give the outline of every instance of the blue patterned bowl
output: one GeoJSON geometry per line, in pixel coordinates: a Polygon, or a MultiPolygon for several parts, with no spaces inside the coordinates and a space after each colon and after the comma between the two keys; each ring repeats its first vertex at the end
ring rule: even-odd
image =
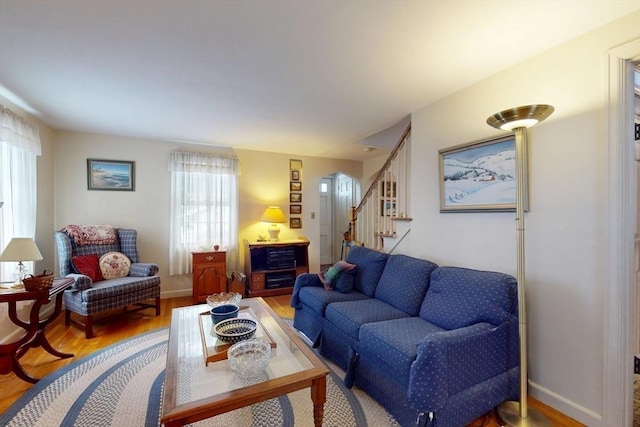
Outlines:
{"type": "Polygon", "coordinates": [[[218,339],[227,343],[236,343],[251,338],[256,333],[257,324],[254,320],[243,318],[234,318],[221,321],[214,326],[214,331],[218,339]]]}

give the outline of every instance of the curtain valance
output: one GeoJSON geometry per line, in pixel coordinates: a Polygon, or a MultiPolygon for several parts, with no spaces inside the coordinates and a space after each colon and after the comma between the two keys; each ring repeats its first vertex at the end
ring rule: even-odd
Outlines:
{"type": "Polygon", "coordinates": [[[209,173],[221,175],[239,175],[239,165],[237,157],[224,155],[217,155],[189,152],[172,152],[169,161],[169,170],[175,172],[209,173]]]}
{"type": "Polygon", "coordinates": [[[23,118],[4,106],[0,105],[0,143],[5,143],[17,148],[21,149],[38,156],[41,155],[41,145],[39,133],[39,128],[34,124],[23,118]]]}

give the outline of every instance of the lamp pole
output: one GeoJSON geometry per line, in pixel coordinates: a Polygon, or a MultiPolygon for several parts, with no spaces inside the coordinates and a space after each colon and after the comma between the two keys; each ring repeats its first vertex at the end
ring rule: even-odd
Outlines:
{"type": "Polygon", "coordinates": [[[527,357],[528,353],[526,292],[525,259],[525,221],[524,217],[525,203],[527,197],[526,188],[528,153],[527,128],[534,125],[548,117],[555,109],[550,105],[531,105],[503,111],[488,118],[487,122],[490,126],[501,129],[513,131],[515,135],[516,167],[516,227],[517,271],[516,275],[518,298],[519,338],[520,397],[520,402],[507,401],[499,405],[497,412],[500,419],[511,427],[545,426],[552,427],[551,421],[544,415],[537,410],[528,410],[528,386],[527,357]]]}

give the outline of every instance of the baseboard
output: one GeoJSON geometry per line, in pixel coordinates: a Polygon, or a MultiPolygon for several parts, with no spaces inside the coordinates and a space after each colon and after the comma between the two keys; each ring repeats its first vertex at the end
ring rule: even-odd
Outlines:
{"type": "Polygon", "coordinates": [[[593,427],[602,426],[602,415],[595,412],[578,404],[529,380],[530,391],[530,395],[541,402],[553,408],[567,416],[572,418],[588,426],[593,427]]]}
{"type": "Polygon", "coordinates": [[[179,297],[192,296],[193,292],[191,288],[187,289],[168,291],[161,291],[161,296],[160,294],[161,299],[175,298],[179,297]]]}

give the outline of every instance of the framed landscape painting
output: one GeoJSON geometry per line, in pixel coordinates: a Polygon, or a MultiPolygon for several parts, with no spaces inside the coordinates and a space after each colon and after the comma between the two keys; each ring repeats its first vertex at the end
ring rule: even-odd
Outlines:
{"type": "Polygon", "coordinates": [[[101,160],[97,159],[87,159],[87,172],[88,190],[130,191],[135,191],[135,162],[131,161],[101,160]]]}
{"type": "MultiPolygon", "coordinates": [[[[504,137],[496,138],[462,145],[446,149],[439,150],[440,188],[440,212],[447,212],[515,211],[516,195],[516,186],[515,136],[511,135],[504,137]]],[[[525,210],[527,209],[526,196],[525,197],[525,210]]]]}

